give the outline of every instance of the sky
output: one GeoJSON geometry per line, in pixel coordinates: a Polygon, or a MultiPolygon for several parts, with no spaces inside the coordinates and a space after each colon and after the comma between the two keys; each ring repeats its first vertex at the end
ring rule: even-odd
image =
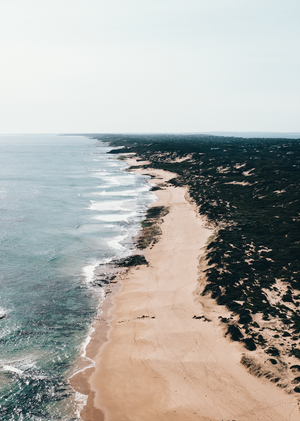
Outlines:
{"type": "Polygon", "coordinates": [[[0,0],[0,133],[84,133],[249,131],[300,132],[300,0],[0,0]]]}

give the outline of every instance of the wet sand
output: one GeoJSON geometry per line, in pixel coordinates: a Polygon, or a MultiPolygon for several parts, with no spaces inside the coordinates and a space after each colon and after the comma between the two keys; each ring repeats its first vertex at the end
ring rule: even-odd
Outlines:
{"type": "MultiPolygon", "coordinates": [[[[144,252],[149,265],[132,268],[122,275],[121,286],[112,299],[112,305],[106,302],[107,309],[96,327],[95,336],[107,333],[107,341],[103,338],[91,343],[88,350],[95,362],[95,367],[80,380],[77,389],[82,384],[82,392],[89,393],[88,405],[82,411],[82,419],[86,421],[102,420],[109,421],[182,421],[186,420],[209,421],[286,421],[300,421],[299,408],[295,397],[286,393],[267,380],[252,376],[239,362],[245,350],[241,344],[231,342],[225,338],[219,318],[228,314],[225,308],[216,305],[212,299],[199,295],[203,287],[205,263],[201,258],[206,244],[213,232],[205,227],[204,220],[198,216],[193,205],[186,200],[187,192],[185,188],[169,186],[156,192],[159,200],[155,205],[170,206],[170,213],[163,218],[162,235],[159,242],[144,252]]],[[[161,183],[175,175],[162,171],[138,170],[145,173],[156,175],[155,183],[161,183]]]]}

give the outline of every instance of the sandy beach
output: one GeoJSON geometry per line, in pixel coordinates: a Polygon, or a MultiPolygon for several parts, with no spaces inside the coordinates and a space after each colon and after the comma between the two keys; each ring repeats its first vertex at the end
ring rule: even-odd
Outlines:
{"type": "MultiPolygon", "coordinates": [[[[267,380],[253,376],[240,363],[242,353],[250,353],[240,344],[226,339],[219,317],[225,317],[228,313],[224,307],[217,306],[211,298],[199,295],[203,288],[205,263],[201,258],[213,231],[205,226],[205,221],[197,214],[194,206],[188,201],[186,188],[168,185],[155,192],[160,199],[154,204],[169,207],[169,212],[163,219],[161,226],[162,234],[157,244],[145,250],[145,256],[150,265],[131,268],[121,276],[120,285],[95,327],[96,331],[86,354],[95,360],[95,367],[77,379],[77,390],[89,395],[88,404],[81,414],[85,421],[101,420],[110,421],[182,421],[186,420],[209,421],[300,421],[299,407],[296,398],[267,380]],[[103,339],[103,327],[108,340],[103,339]]],[[[138,169],[142,173],[155,175],[154,183],[164,183],[175,175],[164,171],[138,169]]],[[[129,163],[136,163],[133,158],[129,163]]]]}

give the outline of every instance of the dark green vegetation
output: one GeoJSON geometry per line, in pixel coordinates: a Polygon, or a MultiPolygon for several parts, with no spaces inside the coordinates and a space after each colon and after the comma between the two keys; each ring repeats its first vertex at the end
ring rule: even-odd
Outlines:
{"type": "Polygon", "coordinates": [[[137,247],[140,249],[145,249],[150,245],[154,245],[158,240],[159,236],[161,232],[160,226],[161,220],[168,212],[167,208],[163,206],[155,206],[148,209],[145,220],[141,224],[143,229],[141,234],[137,242],[137,247]]]}
{"type": "Polygon", "coordinates": [[[116,259],[112,260],[109,264],[101,264],[98,268],[102,268],[107,271],[100,271],[96,276],[94,280],[92,285],[95,287],[105,287],[112,283],[116,283],[115,279],[116,279],[119,271],[123,268],[128,268],[141,265],[148,265],[148,261],[146,259],[144,255],[138,254],[128,256],[124,258],[116,259]]]}
{"type": "Polygon", "coordinates": [[[138,255],[140,254],[136,255],[128,256],[128,257],[113,261],[113,264],[117,267],[129,267],[141,265],[148,265],[148,263],[144,256],[145,255],[138,255]]]}
{"type": "MultiPolygon", "coordinates": [[[[178,177],[170,181],[175,185],[187,185],[191,196],[197,205],[201,214],[205,215],[216,228],[216,236],[207,248],[207,259],[209,267],[206,272],[207,282],[204,294],[211,293],[220,305],[226,305],[234,316],[243,333],[233,329],[228,332],[231,336],[244,340],[246,346],[254,349],[256,345],[267,347],[266,341],[260,332],[258,323],[253,321],[253,315],[261,314],[263,322],[272,319],[279,320],[281,327],[276,333],[282,335],[286,329],[293,335],[300,333],[300,152],[300,141],[287,139],[246,139],[196,135],[102,135],[98,138],[122,149],[112,151],[112,153],[136,152],[140,159],[150,161],[150,167],[167,170],[176,173],[178,177]],[[270,300],[270,294],[276,298],[270,300]]],[[[300,351],[294,348],[290,350],[290,354],[300,359],[300,351]]],[[[269,348],[267,352],[271,355],[277,355],[275,351],[269,348]]]]}

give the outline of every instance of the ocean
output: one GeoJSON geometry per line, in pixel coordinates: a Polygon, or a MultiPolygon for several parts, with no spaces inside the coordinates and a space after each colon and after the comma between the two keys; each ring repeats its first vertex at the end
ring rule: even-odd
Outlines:
{"type": "Polygon", "coordinates": [[[131,253],[133,240],[139,229],[147,209],[156,199],[145,176],[124,171],[129,166],[116,155],[108,153],[111,149],[108,145],[84,136],[27,135],[21,136],[2,136],[0,138],[0,261],[0,323],[0,420],[32,421],[57,420],[69,421],[79,419],[75,393],[68,384],[68,379],[75,373],[78,356],[82,353],[99,306],[103,300],[103,289],[93,285],[94,270],[99,265],[131,253]]]}

